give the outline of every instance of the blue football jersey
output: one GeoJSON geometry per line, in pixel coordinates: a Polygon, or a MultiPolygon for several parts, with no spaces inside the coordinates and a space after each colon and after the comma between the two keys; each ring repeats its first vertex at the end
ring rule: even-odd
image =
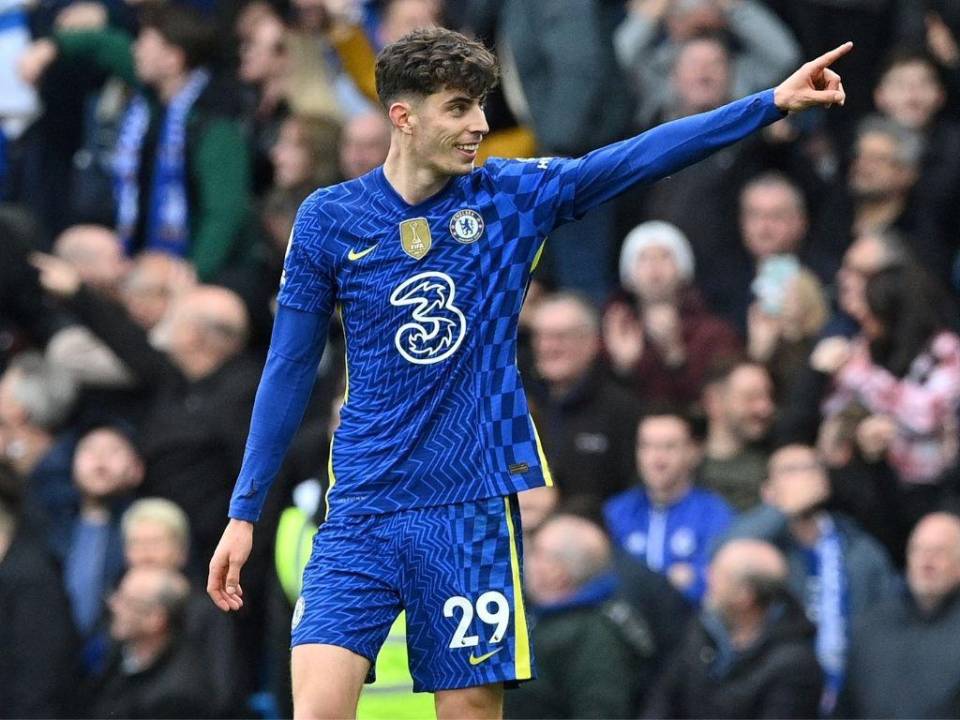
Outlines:
{"type": "Polygon", "coordinates": [[[562,193],[569,164],[555,159],[529,162],[494,160],[468,175],[451,179],[443,190],[419,205],[410,206],[392,189],[381,168],[355,181],[317,191],[306,200],[297,217],[278,303],[302,311],[329,314],[339,304],[346,341],[347,391],[332,446],[330,512],[375,513],[503,495],[551,482],[515,365],[517,322],[532,268],[546,235],[560,219],[572,216],[572,192],[562,193]]]}
{"type": "Polygon", "coordinates": [[[254,520],[306,403],[304,378],[315,368],[315,356],[294,358],[302,345],[313,345],[335,307],[340,308],[346,338],[347,392],[331,450],[328,513],[369,514],[460,502],[508,494],[550,483],[550,476],[530,414],[516,364],[516,325],[529,280],[551,229],[612,198],[634,183],[655,180],[698,160],[782,116],[768,90],[705,114],[679,120],[575,159],[490,160],[467,175],[451,178],[441,191],[418,205],[405,203],[379,169],[359,179],[314,192],[304,203],[295,222],[278,300],[278,318],[293,316],[293,331],[275,331],[255,407],[243,466],[230,507],[230,517],[254,520]]]}

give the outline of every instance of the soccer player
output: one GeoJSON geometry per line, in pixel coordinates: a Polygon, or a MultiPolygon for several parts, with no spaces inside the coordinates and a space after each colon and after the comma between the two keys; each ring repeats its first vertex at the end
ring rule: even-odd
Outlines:
{"type": "Polygon", "coordinates": [[[353,717],[360,691],[396,615],[406,609],[410,665],[416,691],[433,691],[439,718],[500,717],[503,686],[533,677],[533,660],[521,586],[521,553],[516,492],[552,483],[515,367],[517,322],[529,278],[552,228],[578,217],[636,183],[655,181],[796,110],[845,102],[840,77],[827,67],[851,48],[848,43],[807,64],[778,86],[702,115],[685,118],[575,159],[492,160],[475,169],[478,146],[488,131],[482,103],[499,76],[496,60],[483,46],[447,29],[414,32],[381,51],[376,68],[378,94],[392,125],[391,145],[385,165],[360,178],[312,193],[298,213],[287,254],[270,350],[257,396],[243,464],[230,504],[228,525],[210,563],[208,592],[222,610],[237,610],[244,604],[239,573],[251,550],[253,528],[273,476],[302,417],[335,306],[339,306],[347,342],[347,391],[330,452],[328,516],[316,536],[292,622],[292,668],[295,717],[353,717]]]}

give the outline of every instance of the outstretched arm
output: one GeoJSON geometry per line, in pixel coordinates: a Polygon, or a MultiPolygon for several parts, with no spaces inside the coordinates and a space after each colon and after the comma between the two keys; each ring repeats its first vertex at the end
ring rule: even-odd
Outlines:
{"type": "Polygon", "coordinates": [[[694,163],[790,113],[818,106],[844,105],[845,95],[840,76],[828,67],[852,49],[852,43],[848,42],[802,66],[774,89],[755,94],[708,112],[665,123],[637,136],[591,152],[574,162],[574,197],[572,217],[559,217],[560,222],[568,221],[609,200],[635,184],[655,181],[694,163]]]}

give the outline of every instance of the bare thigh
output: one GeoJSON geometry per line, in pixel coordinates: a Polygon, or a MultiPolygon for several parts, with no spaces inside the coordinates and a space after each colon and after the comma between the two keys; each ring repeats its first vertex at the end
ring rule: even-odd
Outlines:
{"type": "Polygon", "coordinates": [[[438,720],[501,720],[503,710],[503,683],[492,684],[460,689],[439,691],[435,695],[435,703],[438,720]]]}
{"type": "Polygon", "coordinates": [[[360,693],[370,666],[369,660],[342,647],[324,644],[304,644],[293,647],[291,655],[291,662],[294,720],[318,720],[354,718],[360,693]]]}

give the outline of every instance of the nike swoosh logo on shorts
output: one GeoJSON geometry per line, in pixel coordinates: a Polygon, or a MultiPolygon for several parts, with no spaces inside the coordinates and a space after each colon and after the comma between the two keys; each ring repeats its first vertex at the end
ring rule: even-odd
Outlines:
{"type": "Polygon", "coordinates": [[[348,254],[348,261],[354,261],[359,260],[370,253],[378,247],[379,243],[358,252],[351,248],[348,254]]]}
{"type": "Polygon", "coordinates": [[[475,666],[480,664],[484,662],[505,648],[501,647],[492,651],[477,657],[470,655],[469,660],[470,665],[475,666]]]}

